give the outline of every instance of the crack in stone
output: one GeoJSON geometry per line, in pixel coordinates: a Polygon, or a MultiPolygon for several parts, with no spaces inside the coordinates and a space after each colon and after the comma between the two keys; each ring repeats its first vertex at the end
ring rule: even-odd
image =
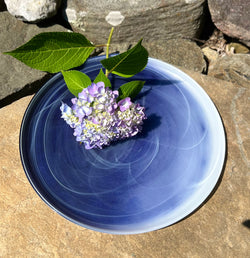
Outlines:
{"type": "Polygon", "coordinates": [[[247,166],[249,169],[250,167],[250,162],[249,162],[244,150],[243,142],[240,131],[237,121],[237,117],[238,115],[237,113],[236,102],[246,91],[246,89],[244,88],[240,88],[234,97],[231,103],[231,108],[230,106],[232,117],[232,119],[235,126],[235,130],[237,139],[237,142],[239,146],[240,153],[244,162],[247,166]]]}
{"type": "Polygon", "coordinates": [[[242,72],[235,70],[233,70],[235,73],[247,80],[250,80],[250,76],[246,75],[248,74],[243,74],[242,72]]]}

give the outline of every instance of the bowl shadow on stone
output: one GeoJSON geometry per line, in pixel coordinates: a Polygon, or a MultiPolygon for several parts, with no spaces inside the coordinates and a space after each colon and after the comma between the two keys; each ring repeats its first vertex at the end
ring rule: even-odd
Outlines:
{"type": "Polygon", "coordinates": [[[246,220],[242,223],[242,224],[250,230],[250,219],[246,220]]]}

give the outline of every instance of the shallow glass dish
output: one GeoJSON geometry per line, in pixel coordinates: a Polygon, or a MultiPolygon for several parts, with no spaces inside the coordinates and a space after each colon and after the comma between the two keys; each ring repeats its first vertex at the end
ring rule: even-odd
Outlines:
{"type": "MultiPolygon", "coordinates": [[[[133,234],[146,232],[166,227],[184,218],[200,206],[213,190],[221,174],[225,156],[225,135],[221,119],[212,101],[201,87],[192,79],[184,73],[171,65],[149,57],[148,64],[144,71],[129,79],[119,78],[115,76],[110,77],[112,84],[117,88],[124,83],[135,79],[146,81],[144,88],[135,100],[145,107],[147,118],[143,127],[143,131],[135,137],[115,143],[101,150],[85,150],[83,145],[76,142],[72,130],[60,117],[60,106],[62,101],[70,105],[70,101],[73,96],[67,89],[61,74],[56,75],[46,83],[30,102],[23,119],[20,132],[20,151],[22,163],[26,174],[31,184],[39,196],[54,210],[67,219],[83,227],[102,232],[117,234],[133,234]]],[[[81,69],[93,80],[98,73],[101,67],[100,61],[103,57],[90,58],[81,69]]]]}

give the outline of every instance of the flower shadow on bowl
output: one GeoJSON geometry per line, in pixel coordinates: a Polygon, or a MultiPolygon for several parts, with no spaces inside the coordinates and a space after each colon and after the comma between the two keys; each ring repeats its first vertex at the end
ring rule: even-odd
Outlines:
{"type": "MultiPolygon", "coordinates": [[[[161,116],[160,116],[155,113],[148,115],[147,118],[143,123],[142,127],[142,131],[140,132],[135,136],[130,138],[124,139],[118,141],[110,142],[112,143],[108,146],[112,145],[113,146],[120,142],[124,142],[128,141],[132,139],[135,140],[147,137],[148,133],[154,130],[161,125],[161,116]]],[[[147,96],[152,89],[152,87],[151,86],[147,86],[146,88],[145,86],[145,90],[138,94],[139,95],[135,98],[135,102],[139,102],[140,104],[140,100],[147,96]]],[[[151,80],[150,85],[159,85],[159,81],[161,80],[151,80]]],[[[147,106],[145,109],[145,113],[147,114],[147,108],[148,110],[147,106]]],[[[169,83],[169,81],[166,82],[169,83]]]]}

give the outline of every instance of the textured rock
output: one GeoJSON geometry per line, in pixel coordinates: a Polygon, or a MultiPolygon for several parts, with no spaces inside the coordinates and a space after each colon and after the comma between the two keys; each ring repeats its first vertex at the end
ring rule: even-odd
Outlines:
{"type": "MultiPolygon", "coordinates": [[[[182,39],[174,39],[174,40],[147,42],[143,43],[148,50],[151,57],[154,57],[170,63],[174,65],[181,66],[187,69],[201,72],[206,69],[206,64],[200,49],[194,42],[182,39]]],[[[45,82],[41,80],[47,74],[42,72],[32,69],[23,64],[12,57],[0,54],[1,56],[0,61],[0,65],[2,68],[0,71],[0,79],[2,83],[0,90],[0,101],[9,95],[19,91],[26,87],[32,88],[36,89],[45,82]]],[[[39,28],[35,25],[27,24],[17,20],[6,12],[0,13],[0,18],[2,35],[0,39],[0,52],[12,50],[26,42],[35,35],[44,31],[62,31],[65,29],[57,25],[47,28],[39,28]]],[[[128,43],[120,44],[112,44],[110,51],[126,51],[129,46],[130,41],[125,41],[128,43]]]]}
{"type": "Polygon", "coordinates": [[[228,36],[240,39],[250,47],[250,21],[249,17],[250,13],[250,0],[208,0],[209,9],[211,14],[212,19],[218,29],[228,36]]]}
{"type": "Polygon", "coordinates": [[[216,60],[216,62],[211,63],[208,70],[208,74],[217,78],[233,82],[242,86],[249,87],[250,85],[250,55],[246,54],[232,54],[234,55],[225,56],[216,60]]]}
{"type": "Polygon", "coordinates": [[[55,25],[48,28],[40,28],[35,25],[29,24],[24,23],[16,19],[7,12],[0,12],[0,29],[1,33],[0,42],[0,79],[1,83],[0,88],[0,100],[11,94],[16,92],[26,87],[32,86],[33,87],[39,87],[44,82],[43,77],[47,74],[36,70],[32,69],[10,56],[4,55],[1,53],[3,52],[12,50],[25,43],[30,39],[37,34],[41,32],[50,31],[65,31],[65,29],[59,25],[55,25]]]}
{"type": "Polygon", "coordinates": [[[85,0],[80,1],[74,0],[65,0],[63,5],[66,5],[65,16],[74,28],[83,32],[91,41],[102,44],[106,42],[111,26],[104,20],[110,11],[120,11],[125,18],[122,24],[118,27],[113,36],[113,42],[118,42],[120,43],[124,41],[129,42],[139,41],[139,39],[143,37],[146,41],[164,40],[179,37],[197,37],[201,29],[205,16],[204,17],[205,0],[169,0],[165,1],[159,0],[150,0],[146,1],[142,0],[133,0],[129,1],[125,0],[119,0],[115,1],[109,0],[104,1],[100,0],[89,1],[85,0]]]}
{"type": "Polygon", "coordinates": [[[202,52],[200,48],[193,42],[187,40],[181,39],[173,39],[160,43],[158,41],[157,46],[155,43],[147,44],[149,50],[150,56],[160,59],[171,64],[191,70],[195,71],[204,72],[206,69],[206,63],[202,52]]]}
{"type": "Polygon", "coordinates": [[[117,235],[103,234],[82,228],[68,221],[50,209],[37,195],[30,185],[23,170],[19,156],[18,136],[22,117],[31,97],[24,98],[0,110],[0,139],[1,150],[0,155],[0,237],[0,257],[161,257],[216,257],[220,258],[249,257],[249,230],[243,223],[250,219],[250,200],[249,195],[250,183],[249,179],[250,157],[250,137],[248,129],[250,121],[249,106],[249,89],[238,85],[199,74],[194,72],[186,71],[204,88],[214,101],[222,117],[227,135],[227,157],[222,177],[213,194],[202,207],[190,216],[178,223],[167,228],[145,234],[121,236],[117,235]]]}
{"type": "Polygon", "coordinates": [[[21,20],[30,22],[35,23],[53,16],[56,14],[59,7],[61,3],[61,0],[5,0],[6,5],[8,10],[12,15],[21,20]]]}
{"type": "Polygon", "coordinates": [[[233,47],[233,53],[239,54],[239,53],[243,54],[250,53],[250,49],[242,44],[234,42],[230,43],[229,42],[228,47],[229,50],[230,52],[233,47]]]}
{"type": "Polygon", "coordinates": [[[211,47],[204,47],[202,50],[202,51],[204,55],[207,59],[209,63],[216,61],[219,57],[219,53],[215,50],[210,48],[211,47]]]}

